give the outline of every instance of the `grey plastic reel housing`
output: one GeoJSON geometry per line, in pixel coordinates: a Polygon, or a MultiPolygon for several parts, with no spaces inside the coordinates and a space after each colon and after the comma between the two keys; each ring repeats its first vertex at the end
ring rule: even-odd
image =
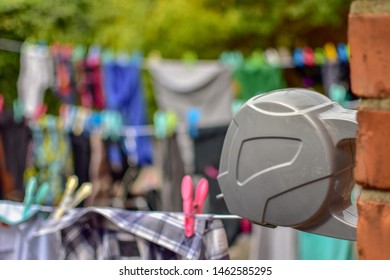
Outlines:
{"type": "Polygon", "coordinates": [[[290,227],[304,231],[342,239],[356,240],[357,208],[351,201],[351,194],[355,185],[353,174],[355,151],[355,135],[357,130],[356,111],[348,110],[319,93],[304,89],[284,89],[256,96],[245,103],[235,115],[228,129],[222,151],[218,180],[225,201],[230,212],[258,224],[272,227],[279,226],[290,227]]]}

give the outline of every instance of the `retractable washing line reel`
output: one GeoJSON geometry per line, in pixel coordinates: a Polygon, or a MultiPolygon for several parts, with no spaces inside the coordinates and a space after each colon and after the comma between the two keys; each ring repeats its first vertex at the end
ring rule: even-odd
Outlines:
{"type": "Polygon", "coordinates": [[[355,135],[357,130],[356,111],[345,109],[322,94],[307,89],[284,89],[255,96],[244,104],[235,115],[228,129],[222,151],[218,181],[225,201],[230,212],[258,224],[271,227],[282,226],[322,235],[356,241],[357,207],[351,201],[351,194],[356,191],[353,173],[355,153],[355,135]]]}

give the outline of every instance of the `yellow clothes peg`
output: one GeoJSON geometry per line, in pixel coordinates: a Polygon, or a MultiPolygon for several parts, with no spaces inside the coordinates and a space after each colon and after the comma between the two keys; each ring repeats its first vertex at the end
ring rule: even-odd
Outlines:
{"type": "Polygon", "coordinates": [[[73,198],[73,194],[78,184],[78,180],[77,176],[73,175],[68,178],[65,189],[63,197],[59,204],[58,208],[54,211],[53,217],[54,219],[58,219],[62,217],[62,216],[66,210],[71,205],[73,198]]]}
{"type": "Polygon", "coordinates": [[[79,189],[80,190],[77,190],[74,198],[71,203],[69,208],[65,210],[67,210],[77,207],[80,203],[91,195],[93,190],[92,185],[90,182],[85,182],[87,183],[83,183],[79,189]]]}
{"type": "Polygon", "coordinates": [[[337,61],[338,58],[336,46],[332,43],[326,43],[324,47],[325,54],[327,58],[328,61],[337,61]]]}

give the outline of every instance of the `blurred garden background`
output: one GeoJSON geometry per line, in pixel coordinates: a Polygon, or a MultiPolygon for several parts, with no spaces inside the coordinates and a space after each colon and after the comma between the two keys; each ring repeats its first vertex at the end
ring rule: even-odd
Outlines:
{"type": "MultiPolygon", "coordinates": [[[[199,59],[218,59],[224,51],[239,51],[245,56],[249,56],[255,51],[262,51],[268,48],[286,47],[290,49],[308,46],[312,48],[323,47],[327,42],[338,43],[346,43],[347,17],[351,1],[330,0],[326,1],[306,0],[185,0],[105,0],[101,1],[87,0],[58,0],[54,1],[40,0],[1,0],[0,5],[0,38],[21,42],[42,43],[50,45],[55,43],[87,46],[98,45],[102,48],[123,53],[141,52],[144,57],[157,53],[164,58],[180,59],[186,56],[195,57],[199,59]]],[[[0,44],[0,90],[5,96],[6,104],[10,105],[17,94],[16,84],[19,71],[19,54],[12,43],[2,40],[0,44]]],[[[57,112],[57,103],[50,94],[44,97],[49,105],[49,112],[57,112]]],[[[152,109],[154,105],[149,94],[148,104],[152,109]]],[[[290,86],[296,86],[293,79],[290,86]]]]}

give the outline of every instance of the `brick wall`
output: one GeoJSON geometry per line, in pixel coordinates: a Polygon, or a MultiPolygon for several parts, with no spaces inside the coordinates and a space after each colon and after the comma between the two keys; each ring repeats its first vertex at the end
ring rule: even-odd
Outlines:
{"type": "Polygon", "coordinates": [[[390,0],[367,0],[361,1],[357,0],[352,3],[349,18],[348,34],[350,47],[350,57],[352,89],[354,93],[363,98],[357,115],[358,121],[357,146],[355,176],[357,183],[364,187],[358,203],[359,216],[357,234],[357,242],[359,259],[390,259],[390,0]]]}

